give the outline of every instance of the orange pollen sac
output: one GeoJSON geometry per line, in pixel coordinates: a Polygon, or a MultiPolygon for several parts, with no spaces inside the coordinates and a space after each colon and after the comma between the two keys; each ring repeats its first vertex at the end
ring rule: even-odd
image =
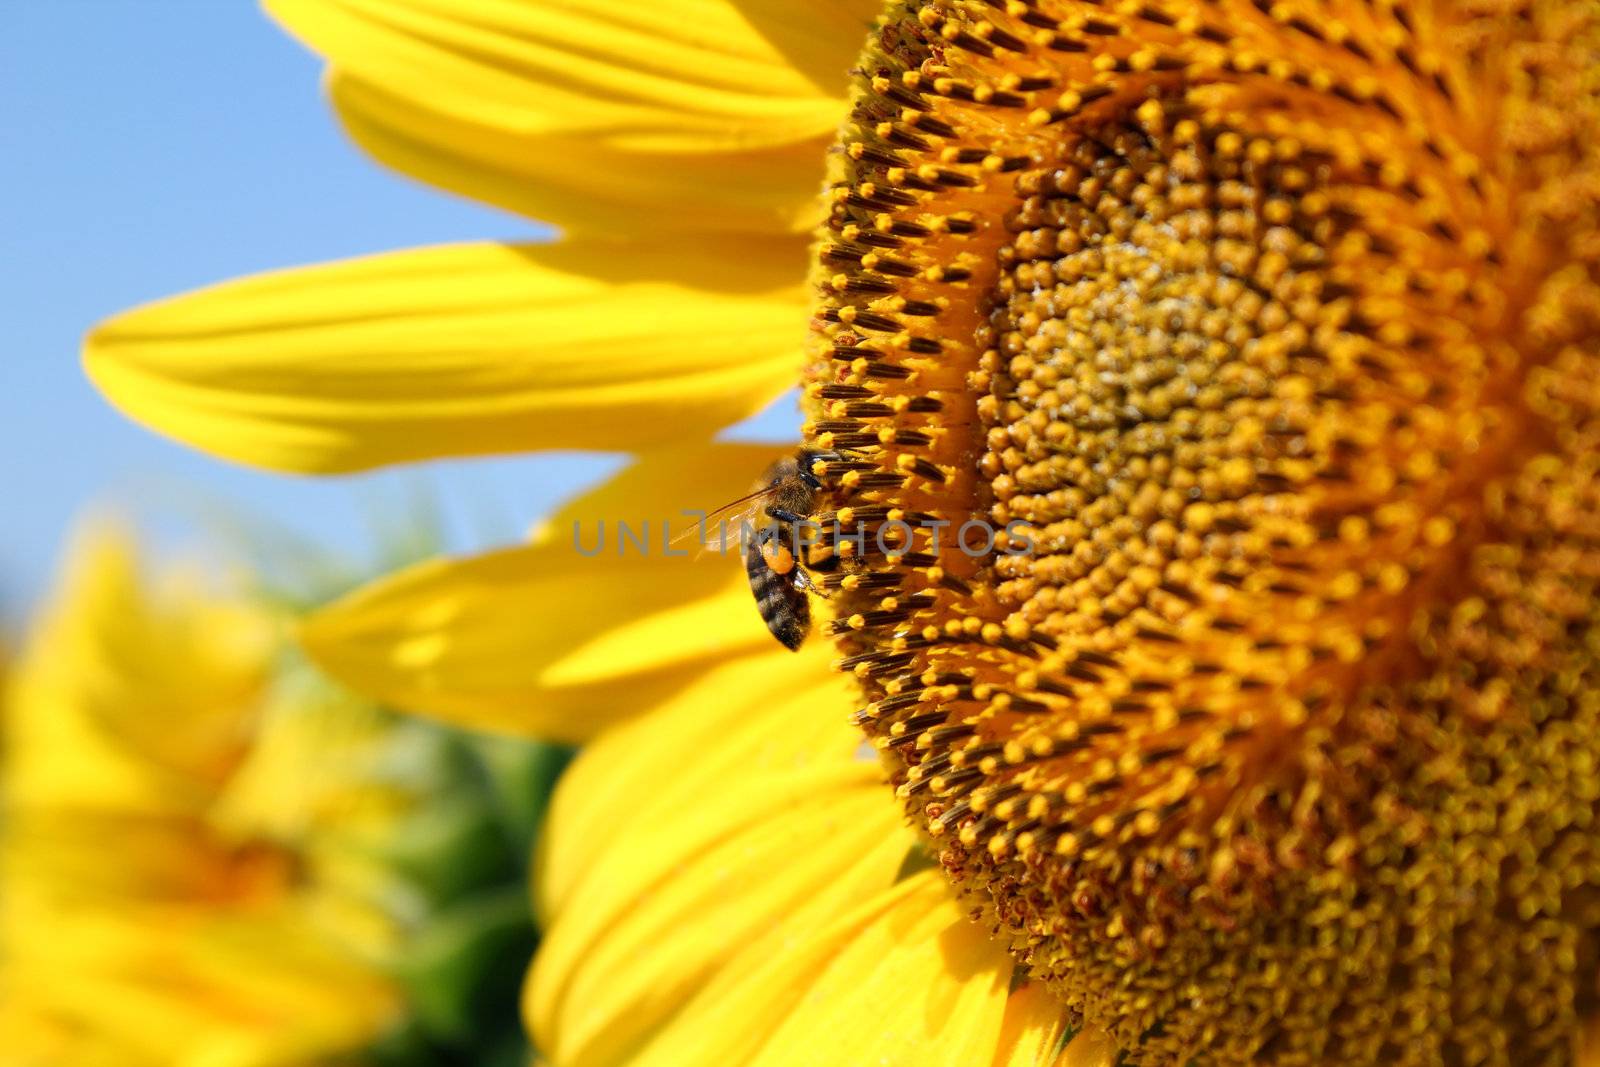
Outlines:
{"type": "Polygon", "coordinates": [[[1600,1009],[1600,11],[1592,0],[1281,0],[928,0],[890,4],[858,65],[852,114],[837,143],[813,277],[818,293],[804,390],[820,524],[844,526],[840,568],[821,577],[834,642],[865,694],[858,720],[882,755],[906,811],[974,912],[1079,1022],[1111,1031],[1130,1064],[1565,1065],[1600,1009]]]}
{"type": "Polygon", "coordinates": [[[788,575],[795,569],[795,560],[790,550],[779,541],[773,540],[763,543],[760,550],[764,561],[773,572],[780,575],[788,575]]]}

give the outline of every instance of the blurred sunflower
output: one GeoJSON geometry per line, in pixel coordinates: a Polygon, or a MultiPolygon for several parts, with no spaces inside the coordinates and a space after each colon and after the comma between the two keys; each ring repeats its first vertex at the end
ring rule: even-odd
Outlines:
{"type": "Polygon", "coordinates": [[[505,1017],[499,1029],[463,1002],[484,997],[481,979],[525,959],[532,946],[513,843],[493,848],[503,829],[456,740],[427,724],[402,721],[286,665],[282,619],[255,595],[224,587],[194,566],[145,576],[125,527],[96,521],[81,532],[56,595],[29,637],[6,690],[0,786],[0,1060],[15,1065],[101,1064],[230,1067],[323,1063],[426,1064],[449,1052],[474,1051],[476,1063],[518,1062],[511,998],[497,998],[505,1017]]]}
{"type": "Polygon", "coordinates": [[[475,724],[596,741],[562,787],[535,894],[551,932],[529,987],[529,1021],[555,1064],[1129,1062],[1570,1063],[1600,1000],[1600,858],[1591,832],[1597,802],[1600,381],[1600,19],[1591,3],[924,2],[307,3],[269,6],[332,64],[333,102],[358,143],[404,172],[562,226],[558,244],[436,249],[236,282],[118,317],[89,339],[90,375],[135,418],[220,455],[282,469],[330,472],[433,456],[546,448],[629,450],[634,465],[544,524],[527,547],[413,568],[332,606],[305,631],[312,652],[335,676],[394,703],[475,724]],[[738,580],[652,552],[581,556],[569,529],[732,499],[771,455],[706,439],[794,384],[800,366],[822,520],[1023,524],[1034,553],[973,556],[920,530],[895,560],[864,553],[820,580],[846,679],[830,679],[819,651],[771,651],[738,580]],[[843,717],[855,716],[884,759],[863,762],[843,717]],[[886,771],[915,832],[903,831],[880,780],[886,771]],[[819,226],[808,287],[801,250],[819,226]]]}

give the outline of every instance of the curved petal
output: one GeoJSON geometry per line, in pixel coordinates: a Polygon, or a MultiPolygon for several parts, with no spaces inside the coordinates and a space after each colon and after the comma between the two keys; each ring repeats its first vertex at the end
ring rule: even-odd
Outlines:
{"type": "Polygon", "coordinates": [[[746,1067],[835,1067],[840,1064],[880,1064],[895,1067],[963,1067],[992,1061],[998,1046],[1013,963],[966,916],[939,874],[929,870],[868,894],[857,891],[854,905],[826,893],[834,919],[810,930],[780,926],[781,939],[770,939],[737,958],[716,975],[671,1020],[630,1053],[610,1059],[552,1059],[563,1067],[670,1067],[690,1063],[721,1063],[746,1067]]]}
{"type": "Polygon", "coordinates": [[[938,872],[926,871],[908,880],[902,896],[875,920],[860,928],[810,981],[751,1063],[751,1067],[826,1067],[837,1064],[872,1064],[884,1067],[963,1067],[992,1060],[999,1040],[1013,964],[973,921],[938,872]]]}
{"type": "Polygon", "coordinates": [[[1063,1046],[1068,1035],[1064,1008],[1037,982],[1025,981],[1014,990],[1009,998],[1003,1022],[998,1053],[993,1061],[994,1067],[1051,1067],[1057,1063],[1057,1053],[1063,1046]]]}
{"type": "Polygon", "coordinates": [[[550,245],[464,245],[390,254],[247,278],[135,309],[97,326],[85,345],[87,373],[110,399],[136,419],[189,444],[240,462],[305,473],[347,471],[431,457],[546,449],[625,450],[709,433],[759,410],[793,382],[806,314],[802,241],[798,239],[704,238],[694,241],[572,242],[550,245]]]}
{"type": "Polygon", "coordinates": [[[1038,982],[1023,982],[1012,991],[1007,1003],[998,1050],[992,1062],[995,1067],[1113,1067],[1118,1061],[1119,1050],[1103,1032],[1091,1030],[1073,1032],[1067,1027],[1064,1006],[1038,982]]]}
{"type": "MultiPolygon", "coordinates": [[[[889,891],[913,844],[870,753],[864,754],[846,713],[852,701],[847,680],[828,668],[828,649],[815,641],[796,654],[775,648],[715,667],[662,706],[607,733],[586,749],[561,782],[542,836],[534,883],[548,931],[527,990],[527,1012],[542,1047],[561,1067],[599,1067],[626,1062],[648,1048],[650,1062],[731,1062],[721,1049],[679,1059],[676,1042],[706,1040],[693,1021],[681,1032],[678,1017],[696,1019],[697,1005],[713,1004],[797,944],[817,935],[860,901],[889,891]]],[[[777,1020],[759,1014],[738,1024],[751,1049],[777,1020]]]]}
{"type": "Polygon", "coordinates": [[[793,771],[820,763],[858,764],[859,734],[848,722],[846,711],[856,698],[850,680],[828,668],[829,647],[815,640],[794,654],[777,646],[708,668],[670,699],[608,732],[585,750],[564,775],[541,838],[536,888],[538,913],[549,918],[563,909],[597,862],[613,847],[614,829],[648,811],[653,819],[665,818],[717,797],[730,782],[793,771]]]}
{"type": "Polygon", "coordinates": [[[525,133],[488,123],[473,115],[443,114],[418,106],[416,100],[344,72],[333,71],[327,89],[344,129],[353,141],[381,163],[433,186],[533,218],[559,223],[569,233],[640,233],[659,230],[710,232],[731,231],[783,234],[810,232],[820,220],[820,198],[828,138],[822,137],[728,154],[653,154],[648,161],[623,158],[601,140],[543,135],[532,148],[525,133]]]}
{"type": "Polygon", "coordinates": [[[434,715],[465,725],[575,741],[667,698],[697,677],[707,664],[767,649],[772,643],[751,600],[741,565],[732,559],[663,553],[663,530],[681,525],[680,510],[738,497],[776,452],[771,447],[704,444],[652,453],[556,513],[544,526],[536,543],[464,560],[438,559],[402,570],[325,607],[305,621],[301,641],[324,669],[353,689],[405,709],[434,715]],[[617,539],[618,520],[650,532],[647,550],[617,539]],[[588,556],[602,523],[607,533],[603,554],[588,556]]]}
{"type": "Polygon", "coordinates": [[[867,1063],[1046,1067],[1059,1044],[1061,1012],[1047,1017],[1046,1004],[1007,998],[1012,965],[933,871],[904,877],[915,836],[902,823],[876,766],[847,722],[848,686],[809,647],[796,656],[773,652],[725,665],[649,714],[605,734],[580,757],[557,791],[534,881],[550,922],[525,998],[529,1024],[552,1063],[567,1067],[669,1067],[687,1062],[771,1066],[867,1063]],[[1022,1059],[1023,1045],[1041,1058],[1022,1059]]]}
{"type": "MultiPolygon", "coordinates": [[[[792,939],[819,928],[862,897],[889,885],[910,844],[874,765],[835,763],[788,773],[746,778],[721,789],[716,803],[678,810],[665,818],[645,809],[609,831],[606,851],[579,882],[542,943],[529,994],[530,1024],[547,1054],[564,1067],[594,1067],[614,1063],[657,1030],[722,971],[746,959],[767,957],[792,939]]],[[[687,1058],[678,1062],[725,1062],[687,1058]]]]}
{"type": "Polygon", "coordinates": [[[1122,1062],[1120,1050],[1107,1034],[1098,1030],[1083,1030],[1072,1036],[1053,1063],[1053,1067],[1113,1067],[1122,1062]]]}
{"type": "Polygon", "coordinates": [[[647,4],[618,4],[605,0],[486,0],[467,9],[446,0],[266,0],[269,10],[337,69],[335,101],[358,140],[381,159],[416,176],[560,224],[637,231],[641,226],[680,229],[720,220],[718,228],[774,230],[794,227],[800,207],[815,199],[826,140],[843,116],[847,75],[878,5],[862,0],[793,5],[760,0],[668,0],[647,4]],[[477,171],[521,175],[525,185],[474,179],[477,171]],[[742,191],[744,201],[718,220],[718,202],[742,191]],[[804,143],[809,152],[780,162],[774,150],[804,143]]]}

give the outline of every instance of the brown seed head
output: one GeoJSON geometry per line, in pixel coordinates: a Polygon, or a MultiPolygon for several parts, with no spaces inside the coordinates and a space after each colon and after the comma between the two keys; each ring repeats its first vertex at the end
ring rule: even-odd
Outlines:
{"type": "Polygon", "coordinates": [[[853,117],[842,133],[819,256],[807,445],[847,454],[826,464],[830,512],[870,534],[850,566],[832,576],[835,636],[868,701],[858,718],[885,756],[901,797],[980,917],[1083,1019],[1113,1031],[1135,1063],[1566,1064],[1600,975],[1600,5],[1582,0],[1272,2],[1268,0],[929,0],[893,4],[862,59],[853,117]],[[1012,530],[987,554],[964,551],[955,533],[969,519],[1012,530]],[[869,532],[896,519],[918,531],[888,559],[869,532]]]}

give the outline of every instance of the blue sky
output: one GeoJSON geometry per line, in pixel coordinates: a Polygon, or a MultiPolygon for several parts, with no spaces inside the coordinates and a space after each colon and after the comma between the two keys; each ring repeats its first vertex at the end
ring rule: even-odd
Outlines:
{"type": "MultiPolygon", "coordinates": [[[[194,512],[222,504],[263,515],[358,559],[370,554],[374,513],[417,491],[439,501],[453,550],[504,540],[614,461],[584,456],[459,461],[333,480],[269,475],[214,460],[134,426],[98,398],[78,369],[78,340],[91,323],[124,307],[243,273],[430,243],[535,237],[539,228],[525,220],[448,196],[377,167],[344,140],[319,91],[320,63],[243,0],[5,0],[0,6],[0,304],[8,350],[0,361],[0,481],[5,516],[0,545],[0,614],[14,616],[44,589],[64,533],[84,506],[106,500],[125,504],[164,541],[184,536],[194,512]]],[[[754,436],[781,437],[793,431],[798,418],[782,405],[752,426],[754,436]]]]}

